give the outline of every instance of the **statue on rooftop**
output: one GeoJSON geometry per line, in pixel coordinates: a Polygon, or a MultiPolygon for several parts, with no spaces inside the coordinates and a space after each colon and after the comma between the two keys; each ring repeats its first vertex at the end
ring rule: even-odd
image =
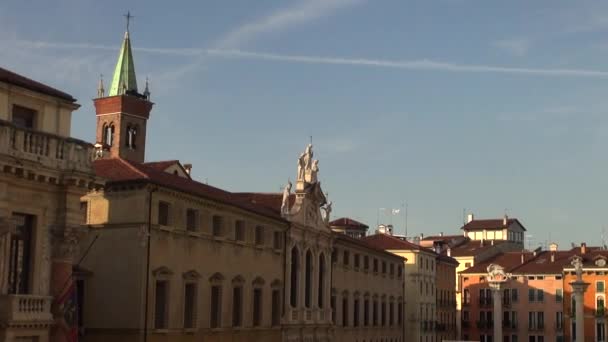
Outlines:
{"type": "Polygon", "coordinates": [[[292,185],[292,184],[289,180],[287,184],[284,188],[282,200],[281,209],[281,213],[283,214],[287,214],[289,210],[289,198],[292,185]]]}
{"type": "Polygon", "coordinates": [[[305,150],[298,159],[298,166],[297,181],[305,181],[305,177],[306,171],[310,171],[312,168],[312,159],[313,157],[312,144],[308,144],[305,150]]]}

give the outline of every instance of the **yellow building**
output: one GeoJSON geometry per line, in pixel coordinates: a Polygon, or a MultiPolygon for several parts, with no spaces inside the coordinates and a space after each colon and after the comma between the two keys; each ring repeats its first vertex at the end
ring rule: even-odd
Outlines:
{"type": "Polygon", "coordinates": [[[93,146],[70,137],[71,115],[79,106],[73,97],[63,92],[4,69],[0,69],[0,341],[63,341],[65,335],[77,333],[75,322],[70,319],[72,313],[74,292],[72,277],[72,268],[80,237],[87,231],[83,226],[83,212],[86,208],[81,205],[80,199],[89,189],[100,185],[92,169],[93,146]]]}

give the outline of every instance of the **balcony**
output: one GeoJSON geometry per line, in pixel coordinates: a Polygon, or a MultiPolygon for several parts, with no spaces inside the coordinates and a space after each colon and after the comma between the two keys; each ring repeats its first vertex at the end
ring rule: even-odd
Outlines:
{"type": "Polygon", "coordinates": [[[20,160],[26,160],[41,164],[55,170],[74,170],[88,173],[92,173],[92,163],[94,155],[94,148],[92,144],[72,138],[58,136],[53,134],[26,129],[17,127],[8,121],[0,120],[0,154],[9,155],[20,160]]]}
{"type": "Polygon", "coordinates": [[[51,323],[53,319],[51,312],[51,305],[52,297],[35,295],[2,295],[0,298],[0,326],[6,324],[8,325],[17,323],[38,324],[46,325],[51,323]]]}

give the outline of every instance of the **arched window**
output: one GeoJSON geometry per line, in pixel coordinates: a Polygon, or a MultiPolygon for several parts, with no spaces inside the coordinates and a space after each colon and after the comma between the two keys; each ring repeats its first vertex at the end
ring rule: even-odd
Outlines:
{"type": "Polygon", "coordinates": [[[597,314],[602,316],[604,315],[605,307],[605,297],[601,295],[596,297],[596,312],[597,314]]]}
{"type": "Polygon", "coordinates": [[[298,278],[299,266],[299,253],[298,248],[294,246],[291,252],[291,268],[290,273],[291,277],[290,282],[291,282],[290,295],[290,303],[293,308],[297,307],[298,286],[298,282],[299,276],[298,278]]]}
{"type": "Polygon", "coordinates": [[[323,309],[324,305],[324,293],[325,271],[325,258],[323,253],[321,253],[319,257],[319,270],[318,297],[318,307],[323,309]]]}
{"type": "Polygon", "coordinates": [[[114,125],[112,123],[104,125],[103,130],[103,143],[109,146],[112,146],[114,134],[114,125]]]}
{"type": "Polygon", "coordinates": [[[306,254],[305,283],[305,307],[309,308],[311,307],[312,289],[312,254],[310,250],[308,250],[306,254]]]}
{"type": "Polygon", "coordinates": [[[131,149],[135,149],[136,147],[136,134],[137,136],[138,127],[134,125],[133,126],[129,124],[130,125],[127,125],[125,141],[126,148],[127,147],[131,149]]]}

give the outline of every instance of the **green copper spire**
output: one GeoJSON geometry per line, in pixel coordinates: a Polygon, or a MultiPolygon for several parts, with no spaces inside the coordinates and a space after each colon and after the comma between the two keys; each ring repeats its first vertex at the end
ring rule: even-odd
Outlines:
{"type": "Polygon", "coordinates": [[[137,92],[137,84],[133,58],[131,45],[128,28],[129,21],[132,16],[128,12],[127,16],[127,30],[123,41],[114,73],[113,78],[108,96],[113,96],[125,94],[128,91],[133,91],[137,92]]]}

